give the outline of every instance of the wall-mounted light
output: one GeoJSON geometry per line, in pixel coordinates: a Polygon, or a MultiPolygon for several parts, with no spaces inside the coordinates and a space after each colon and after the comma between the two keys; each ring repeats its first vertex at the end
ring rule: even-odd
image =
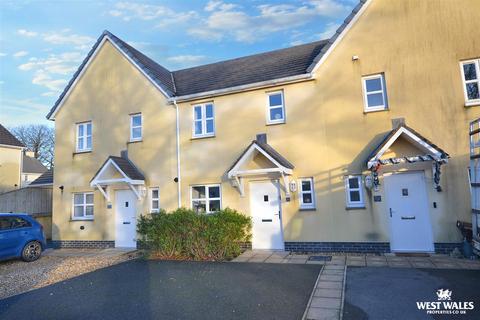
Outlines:
{"type": "Polygon", "coordinates": [[[174,180],[175,183],[178,183],[178,177],[175,177],[174,180]]]}
{"type": "Polygon", "coordinates": [[[60,191],[63,192],[64,190],[64,186],[62,185],[60,186],[59,187],[60,191]]]}
{"type": "Polygon", "coordinates": [[[359,60],[359,56],[355,55],[352,56],[352,61],[356,61],[359,60]]]}
{"type": "Polygon", "coordinates": [[[291,192],[296,192],[297,188],[296,180],[295,182],[294,180],[289,183],[289,188],[291,192]]]}

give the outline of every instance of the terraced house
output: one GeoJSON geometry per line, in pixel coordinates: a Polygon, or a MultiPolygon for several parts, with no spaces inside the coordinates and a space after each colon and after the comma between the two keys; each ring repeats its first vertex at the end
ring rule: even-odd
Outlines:
{"type": "Polygon", "coordinates": [[[253,218],[253,248],[307,251],[445,252],[457,246],[461,239],[455,221],[470,219],[468,174],[469,122],[480,116],[480,18],[480,2],[475,0],[455,1],[374,0],[360,2],[332,38],[293,47],[171,72],[106,30],[102,34],[48,115],[55,122],[56,136],[53,219],[53,239],[63,246],[109,246],[132,247],[136,245],[135,220],[139,215],[157,212],[161,208],[169,210],[184,206],[207,214],[224,207],[234,208],[253,218]]]}

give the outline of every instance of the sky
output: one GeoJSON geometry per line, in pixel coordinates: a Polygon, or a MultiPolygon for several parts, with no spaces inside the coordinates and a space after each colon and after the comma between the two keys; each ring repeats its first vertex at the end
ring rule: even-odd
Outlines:
{"type": "Polygon", "coordinates": [[[103,30],[108,30],[168,69],[174,70],[302,44],[330,37],[356,4],[358,0],[264,0],[230,1],[213,0],[209,1],[185,0],[145,1],[92,1],[0,0],[0,123],[8,127],[29,124],[45,124],[53,126],[53,122],[46,119],[46,115],[103,30]]]}

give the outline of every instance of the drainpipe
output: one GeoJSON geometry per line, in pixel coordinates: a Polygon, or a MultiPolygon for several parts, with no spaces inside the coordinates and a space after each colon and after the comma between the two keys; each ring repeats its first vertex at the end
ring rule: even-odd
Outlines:
{"type": "Polygon", "coordinates": [[[176,100],[172,100],[175,107],[176,113],[176,146],[177,168],[177,184],[178,204],[178,208],[182,207],[181,206],[181,177],[180,156],[180,132],[179,113],[179,109],[176,100]]]}

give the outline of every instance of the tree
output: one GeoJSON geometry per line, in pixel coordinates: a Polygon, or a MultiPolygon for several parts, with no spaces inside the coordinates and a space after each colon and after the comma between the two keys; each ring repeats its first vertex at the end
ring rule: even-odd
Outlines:
{"type": "Polygon", "coordinates": [[[24,125],[11,128],[10,131],[26,146],[28,150],[34,152],[34,157],[41,161],[45,165],[50,168],[52,168],[54,164],[54,146],[55,144],[54,129],[45,125],[39,125],[32,124],[28,125],[24,125]]]}

